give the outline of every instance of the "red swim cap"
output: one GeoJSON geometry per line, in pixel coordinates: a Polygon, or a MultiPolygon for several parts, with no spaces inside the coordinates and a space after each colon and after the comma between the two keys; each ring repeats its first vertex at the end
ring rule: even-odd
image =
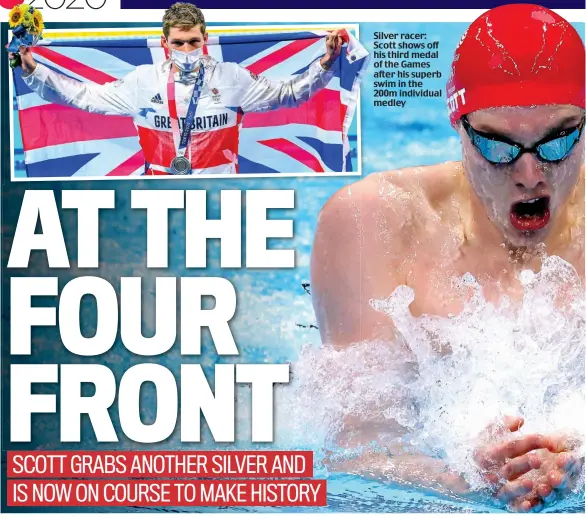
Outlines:
{"type": "Polygon", "coordinates": [[[452,126],[464,115],[480,109],[505,106],[527,106],[549,104],[568,104],[585,108],[585,47],[578,33],[568,22],[552,11],[541,6],[526,4],[510,4],[492,9],[473,22],[460,41],[454,56],[451,75],[447,85],[447,102],[452,126]]]}

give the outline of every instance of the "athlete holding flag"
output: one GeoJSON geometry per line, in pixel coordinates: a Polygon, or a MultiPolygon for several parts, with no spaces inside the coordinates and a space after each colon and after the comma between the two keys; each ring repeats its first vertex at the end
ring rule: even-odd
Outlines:
{"type": "Polygon", "coordinates": [[[146,161],[145,174],[222,174],[239,172],[237,161],[240,124],[245,113],[299,106],[325,87],[333,76],[332,66],[341,53],[343,38],[339,31],[332,31],[326,38],[326,51],[322,59],[314,61],[306,71],[287,81],[272,81],[254,74],[234,63],[219,62],[203,52],[208,38],[204,16],[200,9],[190,3],[176,3],[164,13],[161,44],[169,52],[169,59],[162,64],[141,65],[120,80],[102,85],[75,81],[51,70],[42,64],[36,63],[29,48],[21,47],[20,52],[24,83],[46,101],[73,106],[91,112],[112,115],[125,115],[133,117],[146,161]]]}

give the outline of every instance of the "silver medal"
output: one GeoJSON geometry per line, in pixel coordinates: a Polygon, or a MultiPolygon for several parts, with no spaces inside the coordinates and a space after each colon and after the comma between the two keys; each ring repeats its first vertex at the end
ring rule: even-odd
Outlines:
{"type": "Polygon", "coordinates": [[[190,161],[186,158],[182,156],[178,156],[173,159],[170,166],[171,174],[176,175],[186,175],[191,173],[191,166],[190,161]]]}

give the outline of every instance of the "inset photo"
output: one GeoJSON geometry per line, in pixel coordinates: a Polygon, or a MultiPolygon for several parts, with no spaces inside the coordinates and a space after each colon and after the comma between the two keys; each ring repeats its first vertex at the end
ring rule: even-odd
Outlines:
{"type": "Polygon", "coordinates": [[[51,28],[25,43],[10,31],[12,76],[13,180],[125,178],[140,176],[184,176],[283,175],[360,175],[359,106],[360,84],[370,56],[358,39],[358,26],[207,26],[200,10],[189,4],[180,4],[166,12],[162,28],[89,29],[51,28]]]}

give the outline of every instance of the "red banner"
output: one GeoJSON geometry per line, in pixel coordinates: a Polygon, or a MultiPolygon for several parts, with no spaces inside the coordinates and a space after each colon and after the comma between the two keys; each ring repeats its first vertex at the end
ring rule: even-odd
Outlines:
{"type": "Polygon", "coordinates": [[[189,481],[167,480],[7,480],[7,501],[9,506],[196,506],[326,506],[326,480],[205,480],[189,481]]]}
{"type": "Polygon", "coordinates": [[[313,451],[202,451],[198,452],[172,451],[102,451],[68,452],[8,451],[7,474],[8,478],[59,478],[63,477],[88,478],[155,478],[159,477],[236,478],[244,477],[249,478],[305,478],[313,476],[313,451]]]}

